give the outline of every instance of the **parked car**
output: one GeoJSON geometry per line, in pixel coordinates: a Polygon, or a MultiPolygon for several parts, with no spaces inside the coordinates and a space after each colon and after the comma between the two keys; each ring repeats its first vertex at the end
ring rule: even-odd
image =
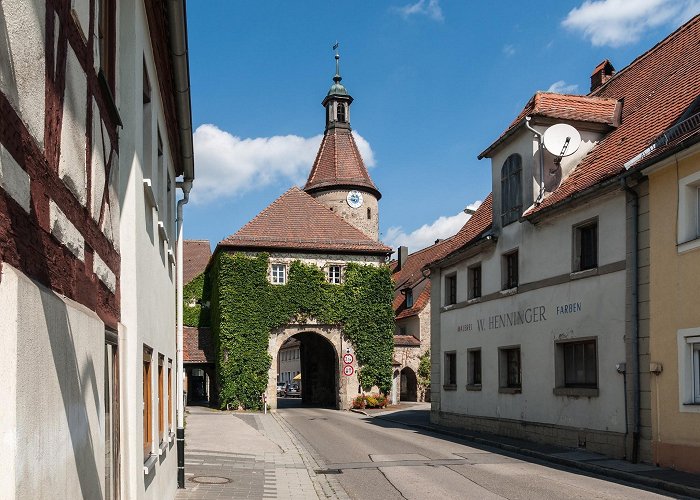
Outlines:
{"type": "Polygon", "coordinates": [[[288,384],[286,392],[286,396],[289,397],[301,397],[301,390],[299,384],[293,383],[292,384],[288,384]]]}
{"type": "Polygon", "coordinates": [[[284,382],[278,382],[276,388],[277,397],[278,396],[286,396],[287,384],[284,382]]]}

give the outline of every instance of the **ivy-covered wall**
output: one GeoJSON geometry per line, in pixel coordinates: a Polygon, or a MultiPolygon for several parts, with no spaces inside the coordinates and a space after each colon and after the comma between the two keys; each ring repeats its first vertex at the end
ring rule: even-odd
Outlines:
{"type": "Polygon", "coordinates": [[[344,270],[344,282],[340,285],[327,284],[324,272],[316,266],[295,261],[290,264],[287,285],[272,285],[268,280],[269,254],[261,253],[254,257],[219,252],[207,275],[198,277],[187,285],[184,290],[185,324],[191,326],[211,326],[215,338],[220,405],[259,410],[263,406],[260,397],[267,387],[271,358],[267,351],[270,331],[285,324],[306,322],[307,318],[315,318],[319,323],[340,325],[353,346],[359,368],[358,381],[367,390],[374,385],[387,392],[391,385],[394,319],[392,306],[393,285],[389,268],[349,263],[344,270]]]}

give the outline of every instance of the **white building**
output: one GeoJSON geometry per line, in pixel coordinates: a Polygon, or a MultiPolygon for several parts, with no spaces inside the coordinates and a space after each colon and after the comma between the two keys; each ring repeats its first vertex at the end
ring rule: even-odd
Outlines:
{"type": "Polygon", "coordinates": [[[178,1],[101,0],[65,2],[0,0],[0,265],[0,363],[6,376],[1,393],[0,440],[3,445],[2,498],[171,498],[175,495],[177,464],[174,442],[175,382],[175,268],[174,263],[176,178],[182,175],[188,187],[193,175],[184,2],[178,1]]]}

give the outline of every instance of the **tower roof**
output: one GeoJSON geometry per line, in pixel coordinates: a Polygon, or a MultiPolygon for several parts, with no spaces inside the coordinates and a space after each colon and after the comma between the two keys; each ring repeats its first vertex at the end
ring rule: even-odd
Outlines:
{"type": "Polygon", "coordinates": [[[298,188],[294,186],[282,195],[238,231],[219,243],[219,247],[260,250],[264,249],[279,250],[317,251],[347,253],[359,253],[377,255],[389,255],[392,249],[369,237],[312,197],[298,188]]]}
{"type": "Polygon", "coordinates": [[[304,189],[308,193],[335,188],[347,188],[354,187],[369,190],[379,199],[381,195],[371,179],[363,161],[356,143],[349,129],[333,128],[326,131],[304,189]]]}

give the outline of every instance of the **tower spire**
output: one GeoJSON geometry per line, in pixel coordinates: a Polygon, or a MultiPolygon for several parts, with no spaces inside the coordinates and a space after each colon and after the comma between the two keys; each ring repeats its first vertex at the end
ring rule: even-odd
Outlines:
{"type": "Polygon", "coordinates": [[[339,43],[337,40],[336,42],[333,46],[333,49],[335,52],[336,69],[336,73],[334,77],[333,76],[333,80],[336,84],[340,82],[342,79],[339,68],[339,61],[340,57],[338,49],[339,47],[339,43]]]}

